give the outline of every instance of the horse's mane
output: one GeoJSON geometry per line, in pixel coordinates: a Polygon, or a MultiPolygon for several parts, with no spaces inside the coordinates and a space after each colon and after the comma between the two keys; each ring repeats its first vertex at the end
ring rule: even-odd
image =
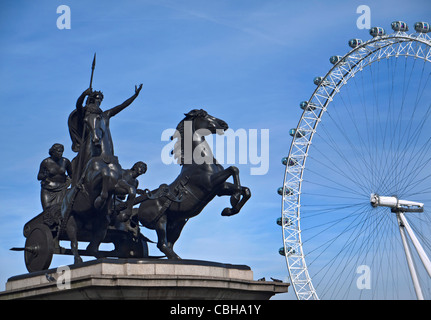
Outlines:
{"type": "MultiPolygon", "coordinates": [[[[207,112],[202,109],[194,109],[186,114],[184,119],[180,121],[176,128],[175,134],[171,137],[171,140],[177,139],[177,140],[171,153],[173,154],[175,159],[176,159],[178,164],[182,165],[185,163],[184,154],[184,125],[185,121],[192,121],[199,117],[203,117],[207,116],[207,112]]],[[[191,154],[187,156],[192,156],[191,154]]]]}

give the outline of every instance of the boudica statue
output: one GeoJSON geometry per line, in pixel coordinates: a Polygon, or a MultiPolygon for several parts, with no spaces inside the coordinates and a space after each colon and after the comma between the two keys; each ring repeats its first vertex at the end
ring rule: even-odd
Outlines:
{"type": "Polygon", "coordinates": [[[202,109],[189,111],[178,125],[176,132],[172,139],[177,139],[173,153],[182,169],[179,175],[171,184],[163,184],[155,190],[139,189],[137,178],[147,171],[147,165],[141,161],[136,162],[131,169],[123,169],[114,153],[114,145],[110,130],[110,119],[130,105],[139,95],[143,85],[135,86],[135,93],[120,105],[103,111],[101,107],[104,93],[91,89],[96,59],[94,55],[90,85],[77,99],[76,107],[69,116],[68,123],[73,151],[78,154],[71,162],[63,156],[64,146],[56,142],[49,151],[50,157],[42,161],[38,176],[41,181],[41,199],[43,212],[28,222],[24,227],[24,235],[27,239],[24,248],[12,248],[12,250],[23,250],[27,269],[31,272],[49,268],[53,254],[73,254],[75,263],[82,262],[81,255],[88,255],[98,257],[157,258],[148,256],[148,240],[140,231],[139,224],[156,231],[158,239],[157,247],[168,259],[179,259],[173,247],[188,219],[199,214],[215,196],[230,196],[231,207],[223,209],[221,215],[226,216],[237,214],[250,197],[250,190],[240,185],[239,170],[233,166],[224,169],[216,160],[204,136],[211,134],[222,134],[229,126],[222,120],[212,116],[202,109]],[[115,249],[109,252],[98,250],[101,242],[113,242],[115,249]],[[62,248],[58,243],[62,240],[70,241],[71,249],[62,248]],[[85,250],[78,250],[78,241],[90,242],[85,250]],[[187,145],[188,137],[192,137],[190,146],[187,145]],[[199,160],[193,155],[200,154],[199,160]],[[233,183],[227,181],[232,176],[233,183]]]}

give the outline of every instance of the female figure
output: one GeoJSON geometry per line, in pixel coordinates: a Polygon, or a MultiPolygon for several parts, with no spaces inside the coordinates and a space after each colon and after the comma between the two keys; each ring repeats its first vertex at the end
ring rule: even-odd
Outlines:
{"type": "Polygon", "coordinates": [[[64,145],[56,143],[50,148],[49,153],[50,157],[43,160],[40,165],[40,169],[38,174],[37,179],[41,181],[41,201],[43,210],[55,204],[61,203],[64,197],[66,189],[70,184],[70,178],[72,173],[70,161],[66,158],[63,157],[64,145]]]}

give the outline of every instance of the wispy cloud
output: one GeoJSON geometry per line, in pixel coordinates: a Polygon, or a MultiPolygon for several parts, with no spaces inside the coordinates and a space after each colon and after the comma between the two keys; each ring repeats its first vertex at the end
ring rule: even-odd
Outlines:
{"type": "Polygon", "coordinates": [[[276,37],[272,34],[258,29],[259,28],[248,26],[251,22],[247,22],[244,17],[257,16],[250,12],[246,13],[243,11],[237,14],[233,15],[232,14],[225,18],[221,16],[217,16],[199,11],[187,8],[182,5],[180,7],[177,2],[163,1],[162,5],[168,8],[184,14],[188,16],[200,19],[216,24],[233,29],[271,43],[283,46],[289,46],[289,42],[285,39],[276,37]]]}

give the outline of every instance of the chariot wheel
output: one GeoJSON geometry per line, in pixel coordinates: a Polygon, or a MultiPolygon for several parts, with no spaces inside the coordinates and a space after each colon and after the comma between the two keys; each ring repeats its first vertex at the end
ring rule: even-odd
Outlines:
{"type": "Polygon", "coordinates": [[[346,55],[330,57],[331,66],[326,74],[314,79],[315,89],[309,99],[298,104],[303,111],[297,126],[289,131],[292,138],[289,153],[282,161],[285,166],[283,186],[277,190],[282,197],[282,211],[277,223],[282,226],[283,247],[278,251],[285,257],[292,286],[298,299],[390,299],[431,298],[431,218],[431,38],[427,35],[430,25],[424,22],[416,23],[414,33],[407,33],[409,27],[403,22],[397,21],[392,24],[393,33],[387,35],[383,28],[371,28],[372,40],[351,39],[348,43],[351,49],[346,55]]]}
{"type": "Polygon", "coordinates": [[[54,243],[52,233],[48,226],[41,224],[36,225],[28,236],[25,243],[24,254],[25,264],[28,271],[31,272],[39,271],[48,269],[51,263],[54,252],[54,243]]]}

